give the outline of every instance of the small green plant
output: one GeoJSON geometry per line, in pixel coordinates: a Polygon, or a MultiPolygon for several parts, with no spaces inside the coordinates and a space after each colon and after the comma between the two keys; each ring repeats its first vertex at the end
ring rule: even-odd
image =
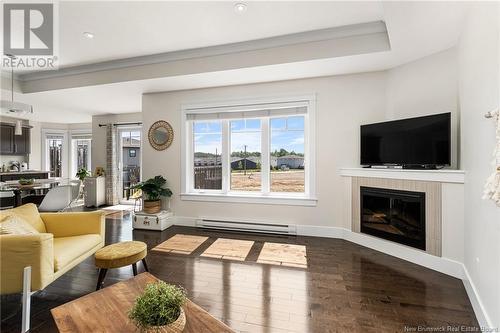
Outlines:
{"type": "Polygon", "coordinates": [[[80,168],[76,174],[80,181],[82,181],[88,176],[90,176],[90,172],[85,168],[80,168]]]}
{"type": "Polygon", "coordinates": [[[159,282],[148,284],[145,289],[142,295],[137,298],[133,307],[129,313],[129,317],[139,329],[145,331],[151,329],[159,329],[159,326],[169,325],[177,320],[181,312],[181,306],[187,301],[186,292],[183,288],[168,284],[160,280],[159,282]]]}
{"type": "Polygon", "coordinates": [[[159,200],[163,196],[168,197],[172,196],[172,191],[168,188],[163,187],[167,184],[166,179],[161,176],[156,176],[153,178],[151,178],[143,182],[137,184],[131,187],[133,189],[141,189],[145,196],[145,200],[154,201],[159,200]]]}
{"type": "Polygon", "coordinates": [[[34,179],[32,179],[20,178],[18,181],[20,185],[30,185],[34,184],[34,179]]]}

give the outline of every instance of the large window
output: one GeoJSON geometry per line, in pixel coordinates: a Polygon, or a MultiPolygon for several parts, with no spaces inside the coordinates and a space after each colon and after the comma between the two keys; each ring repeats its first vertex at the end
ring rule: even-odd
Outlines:
{"type": "Polygon", "coordinates": [[[314,200],[313,171],[308,169],[315,165],[309,128],[313,114],[313,110],[311,100],[302,101],[290,102],[243,105],[185,109],[184,114],[186,125],[183,148],[185,154],[183,160],[185,175],[183,179],[183,198],[198,200],[202,197],[211,198],[254,198],[267,199],[285,198],[314,200]]]}

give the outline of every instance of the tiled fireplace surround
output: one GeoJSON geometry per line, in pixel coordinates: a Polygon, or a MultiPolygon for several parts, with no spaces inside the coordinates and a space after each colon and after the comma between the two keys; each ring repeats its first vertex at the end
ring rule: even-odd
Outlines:
{"type": "Polygon", "coordinates": [[[352,231],[356,232],[360,232],[360,186],[375,188],[401,190],[417,192],[424,192],[426,200],[425,214],[426,228],[426,252],[432,255],[441,256],[441,226],[442,222],[441,215],[441,184],[437,182],[379,178],[353,177],[352,182],[352,231]]]}
{"type": "Polygon", "coordinates": [[[379,240],[395,248],[407,248],[413,251],[424,252],[429,255],[451,259],[460,262],[464,259],[462,247],[456,244],[463,244],[463,212],[463,188],[465,173],[461,170],[389,170],[354,168],[342,168],[340,174],[348,180],[350,206],[348,219],[351,223],[350,228],[352,232],[379,240]],[[420,192],[425,192],[425,217],[426,247],[425,251],[362,233],[360,229],[360,186],[376,188],[420,192]]]}

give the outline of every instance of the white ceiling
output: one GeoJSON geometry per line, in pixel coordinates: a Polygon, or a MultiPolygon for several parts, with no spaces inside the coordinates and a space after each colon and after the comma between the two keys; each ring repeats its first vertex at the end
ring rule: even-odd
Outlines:
{"type": "Polygon", "coordinates": [[[271,1],[247,2],[247,11],[241,14],[235,13],[233,1],[182,1],[91,2],[61,2],[59,10],[60,18],[60,63],[63,67],[152,54],[212,46],[258,39],[351,24],[382,20],[383,10],[381,2],[316,2],[312,1],[296,2],[271,1]],[[90,31],[96,35],[91,41],[82,36],[83,31],[90,31]]]}
{"type": "Polygon", "coordinates": [[[249,10],[239,15],[233,11],[234,2],[80,2],[60,3],[60,52],[62,65],[71,66],[136,56],[231,43],[350,24],[382,20],[386,22],[391,45],[391,51],[352,56],[224,71],[136,81],[17,95],[17,100],[33,104],[36,111],[33,119],[69,123],[90,121],[93,114],[137,112],[141,110],[141,95],[145,92],[175,90],[270,81],[381,70],[388,69],[449,48],[456,45],[461,29],[466,4],[451,2],[247,2],[249,10]],[[89,41],[82,36],[82,31],[91,31],[97,36],[89,41]]]}

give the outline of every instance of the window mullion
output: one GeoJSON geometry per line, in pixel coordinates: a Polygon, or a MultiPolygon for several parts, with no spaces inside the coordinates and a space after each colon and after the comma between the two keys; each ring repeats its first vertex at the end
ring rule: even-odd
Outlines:
{"type": "Polygon", "coordinates": [[[186,152],[184,157],[186,165],[186,171],[185,169],[186,174],[182,175],[186,184],[184,189],[181,190],[186,191],[190,192],[194,190],[194,140],[193,126],[193,122],[187,121],[184,126],[185,126],[186,134],[185,138],[186,152]]]}
{"type": "Polygon", "coordinates": [[[269,128],[270,118],[263,118],[261,121],[261,186],[263,194],[269,194],[270,190],[270,132],[269,128]]]}
{"type": "Polygon", "coordinates": [[[314,135],[314,131],[310,131],[309,124],[309,114],[304,117],[304,176],[304,193],[309,196],[311,192],[311,171],[312,173],[311,166],[311,157],[310,135],[314,135]]]}
{"type": "Polygon", "coordinates": [[[230,141],[229,120],[222,120],[222,150],[221,154],[222,170],[222,193],[228,193],[230,186],[230,174],[231,170],[230,165],[230,148],[231,144],[230,141]]]}

